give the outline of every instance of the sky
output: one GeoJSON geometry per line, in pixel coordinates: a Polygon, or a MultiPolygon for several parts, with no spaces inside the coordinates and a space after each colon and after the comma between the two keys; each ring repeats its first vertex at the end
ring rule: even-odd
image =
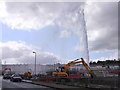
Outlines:
{"type": "Polygon", "coordinates": [[[72,60],[83,57],[86,57],[87,49],[86,39],[84,36],[87,34],[84,32],[87,32],[88,42],[89,58],[90,58],[89,62],[91,61],[106,60],[110,59],[110,60],[119,58],[118,57],[118,3],[116,2],[89,2],[85,1],[87,2],[0,2],[0,32],[1,36],[0,43],[0,51],[1,59],[3,64],[25,64],[23,63],[29,64],[34,63],[34,60],[35,56],[33,52],[34,51],[36,52],[37,62],[39,64],[49,64],[62,63],[66,63],[72,60]]]}

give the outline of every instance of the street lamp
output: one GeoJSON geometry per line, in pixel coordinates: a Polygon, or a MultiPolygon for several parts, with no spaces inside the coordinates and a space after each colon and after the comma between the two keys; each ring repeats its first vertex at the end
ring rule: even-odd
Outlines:
{"type": "Polygon", "coordinates": [[[35,77],[36,75],[36,52],[32,52],[35,54],[35,77]]]}

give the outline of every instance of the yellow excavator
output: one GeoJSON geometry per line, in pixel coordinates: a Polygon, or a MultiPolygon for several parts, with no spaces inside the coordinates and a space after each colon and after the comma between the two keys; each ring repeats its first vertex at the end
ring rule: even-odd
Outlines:
{"type": "Polygon", "coordinates": [[[32,78],[32,74],[29,72],[25,72],[23,76],[24,76],[24,79],[28,79],[32,78]]]}
{"type": "Polygon", "coordinates": [[[77,59],[75,60],[70,62],[63,67],[59,68],[61,69],[54,72],[53,73],[53,78],[58,79],[65,79],[69,78],[69,76],[67,72],[67,71],[71,65],[78,64],[78,63],[82,63],[91,76],[91,78],[95,78],[96,76],[87,64],[84,60],[83,58],[79,58],[81,59],[77,59]]]}

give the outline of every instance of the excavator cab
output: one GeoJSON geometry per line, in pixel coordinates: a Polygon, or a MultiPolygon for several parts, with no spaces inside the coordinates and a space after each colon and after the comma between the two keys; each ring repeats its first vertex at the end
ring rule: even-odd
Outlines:
{"type": "Polygon", "coordinates": [[[55,72],[53,72],[53,78],[67,78],[68,76],[68,75],[65,71],[64,67],[59,67],[58,70],[57,68],[55,72]]]}
{"type": "Polygon", "coordinates": [[[65,72],[65,68],[64,67],[60,67],[61,71],[61,72],[65,72]]]}
{"type": "Polygon", "coordinates": [[[58,67],[60,68],[56,69],[56,72],[65,72],[65,71],[64,67],[58,67]]]}

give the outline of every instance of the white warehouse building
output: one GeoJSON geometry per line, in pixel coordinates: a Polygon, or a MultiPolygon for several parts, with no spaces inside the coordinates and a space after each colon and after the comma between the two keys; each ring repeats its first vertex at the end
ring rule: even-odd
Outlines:
{"type": "MultiPolygon", "coordinates": [[[[4,71],[6,67],[7,68],[11,68],[11,71],[16,74],[22,74],[26,72],[32,72],[30,73],[35,74],[35,64],[5,64],[7,65],[2,65],[2,71],[4,71]]],[[[46,74],[46,72],[50,71],[54,71],[59,67],[66,65],[64,64],[58,64],[60,63],[52,65],[51,64],[49,65],[45,65],[37,64],[36,67],[36,74],[46,74]]],[[[73,70],[71,69],[75,69],[79,70],[84,69],[84,66],[82,65],[77,66],[79,65],[75,66],[71,66],[70,69],[73,70]]]]}
{"type": "MultiPolygon", "coordinates": [[[[11,71],[17,74],[20,73],[18,74],[22,74],[26,72],[32,72],[30,73],[35,74],[35,64],[5,64],[7,65],[2,65],[2,71],[4,71],[6,67],[7,68],[11,68],[11,71]]],[[[62,66],[64,65],[62,65],[58,63],[59,64],[50,64],[46,65],[36,64],[36,74],[46,74],[47,71],[55,71],[58,67],[62,66]]]]}
{"type": "MultiPolygon", "coordinates": [[[[26,72],[32,72],[30,73],[35,74],[35,65],[33,64],[9,64],[11,65],[7,64],[6,65],[2,65],[2,71],[4,71],[6,67],[7,68],[11,68],[11,71],[14,73],[18,74],[22,74],[26,72]]],[[[46,74],[46,72],[51,70],[55,70],[55,65],[45,65],[37,64],[36,67],[36,74],[46,74]]]]}

